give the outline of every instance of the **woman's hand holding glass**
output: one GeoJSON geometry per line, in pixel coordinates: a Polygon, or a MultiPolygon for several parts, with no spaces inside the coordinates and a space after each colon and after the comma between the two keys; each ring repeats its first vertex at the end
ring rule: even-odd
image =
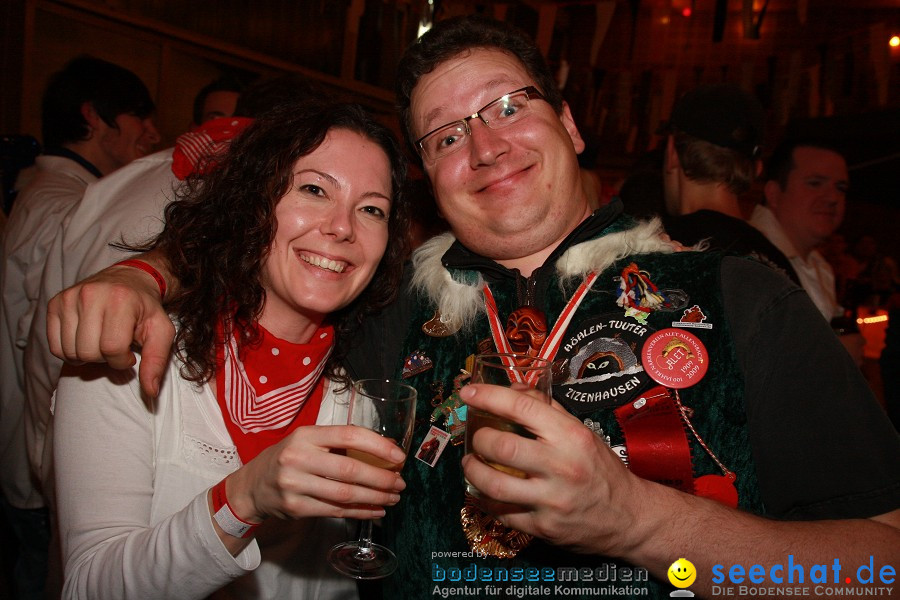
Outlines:
{"type": "MultiPolygon", "coordinates": [[[[363,462],[399,472],[402,468],[411,442],[415,418],[416,390],[410,386],[396,381],[369,379],[355,382],[351,390],[348,423],[370,433],[375,432],[385,441],[394,445],[395,449],[402,452],[402,456],[396,455],[399,459],[383,457],[370,452],[348,449],[347,454],[363,462]]],[[[363,522],[359,540],[341,543],[333,547],[328,557],[330,564],[341,573],[357,579],[378,579],[390,575],[398,567],[398,560],[391,550],[384,546],[372,542],[372,521],[363,522]]]]}
{"type": "Polygon", "coordinates": [[[402,463],[406,455],[396,444],[372,431],[350,425],[301,427],[281,442],[262,451],[259,455],[229,477],[226,487],[229,502],[237,515],[248,522],[259,522],[270,516],[281,518],[336,517],[359,519],[374,519],[384,515],[384,506],[395,505],[405,484],[397,473],[373,466],[343,455],[343,453],[363,453],[388,463],[402,463]]]}

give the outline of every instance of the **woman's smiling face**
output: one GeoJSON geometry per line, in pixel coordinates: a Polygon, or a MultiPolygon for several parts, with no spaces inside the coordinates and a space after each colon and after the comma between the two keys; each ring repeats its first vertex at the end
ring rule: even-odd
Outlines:
{"type": "Polygon", "coordinates": [[[277,230],[263,267],[262,283],[267,295],[260,322],[272,332],[289,323],[299,326],[321,323],[327,315],[350,304],[370,282],[386,249],[392,190],[390,162],[385,152],[378,144],[358,133],[345,129],[331,129],[317,149],[297,160],[294,166],[292,186],[275,207],[277,230]]]}

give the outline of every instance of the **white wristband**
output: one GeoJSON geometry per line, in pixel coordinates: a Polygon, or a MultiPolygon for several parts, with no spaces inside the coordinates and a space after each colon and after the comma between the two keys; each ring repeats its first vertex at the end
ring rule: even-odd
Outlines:
{"type": "Polygon", "coordinates": [[[233,537],[239,538],[243,538],[247,532],[254,528],[254,525],[244,522],[234,515],[227,502],[213,515],[214,519],[225,533],[233,537]]]}

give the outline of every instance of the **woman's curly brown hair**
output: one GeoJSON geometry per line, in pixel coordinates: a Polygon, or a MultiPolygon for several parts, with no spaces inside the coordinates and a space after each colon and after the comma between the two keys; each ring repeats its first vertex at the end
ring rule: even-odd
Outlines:
{"type": "Polygon", "coordinates": [[[230,326],[226,319],[226,337],[232,328],[242,344],[256,344],[261,336],[256,324],[265,303],[265,293],[261,281],[261,270],[276,233],[275,207],[292,185],[294,164],[300,158],[315,151],[331,129],[346,129],[368,138],[384,150],[391,164],[392,200],[388,226],[388,246],[370,285],[352,304],[330,315],[329,322],[335,327],[336,344],[324,372],[331,378],[346,381],[338,372],[350,337],[365,316],[390,303],[400,286],[403,261],[408,252],[408,212],[400,192],[407,172],[403,156],[390,131],[359,105],[306,103],[279,107],[260,117],[233,141],[227,153],[209,175],[187,179],[174,202],[166,208],[166,226],[150,247],[162,250],[169,260],[171,272],[180,281],[180,289],[165,305],[179,325],[175,348],[183,362],[182,377],[202,384],[214,376],[216,365],[216,323],[227,308],[233,316],[230,326]]]}

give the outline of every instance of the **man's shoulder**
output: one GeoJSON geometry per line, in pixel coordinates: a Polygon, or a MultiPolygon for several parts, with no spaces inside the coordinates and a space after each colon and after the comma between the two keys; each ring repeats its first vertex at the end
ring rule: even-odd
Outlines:
{"type": "Polygon", "coordinates": [[[97,178],[72,160],[60,157],[50,156],[40,156],[37,160],[38,167],[35,174],[28,183],[19,193],[16,198],[11,216],[17,212],[28,211],[38,208],[43,211],[48,208],[47,202],[73,202],[80,198],[89,184],[95,182],[97,178]]]}
{"type": "Polygon", "coordinates": [[[78,189],[82,190],[91,183],[97,181],[99,177],[71,158],[48,155],[40,155],[35,160],[36,171],[34,176],[22,190],[20,194],[24,194],[30,189],[78,189]]]}
{"type": "Polygon", "coordinates": [[[162,210],[174,197],[174,192],[179,183],[171,169],[172,149],[170,148],[134,161],[92,184],[85,191],[83,199],[70,217],[68,227],[76,227],[75,223],[83,222],[89,225],[100,218],[120,228],[121,224],[116,219],[132,222],[151,217],[158,219],[162,217],[162,210]]]}
{"type": "Polygon", "coordinates": [[[101,196],[121,188],[132,186],[139,187],[152,187],[159,181],[175,183],[177,179],[171,170],[173,148],[169,148],[133,161],[90,185],[86,194],[101,196]]]}
{"type": "Polygon", "coordinates": [[[745,236],[754,234],[761,235],[759,231],[743,219],[712,210],[702,210],[689,214],[676,217],[668,217],[663,220],[667,233],[679,242],[692,245],[706,238],[725,241],[735,235],[745,236]]]}

